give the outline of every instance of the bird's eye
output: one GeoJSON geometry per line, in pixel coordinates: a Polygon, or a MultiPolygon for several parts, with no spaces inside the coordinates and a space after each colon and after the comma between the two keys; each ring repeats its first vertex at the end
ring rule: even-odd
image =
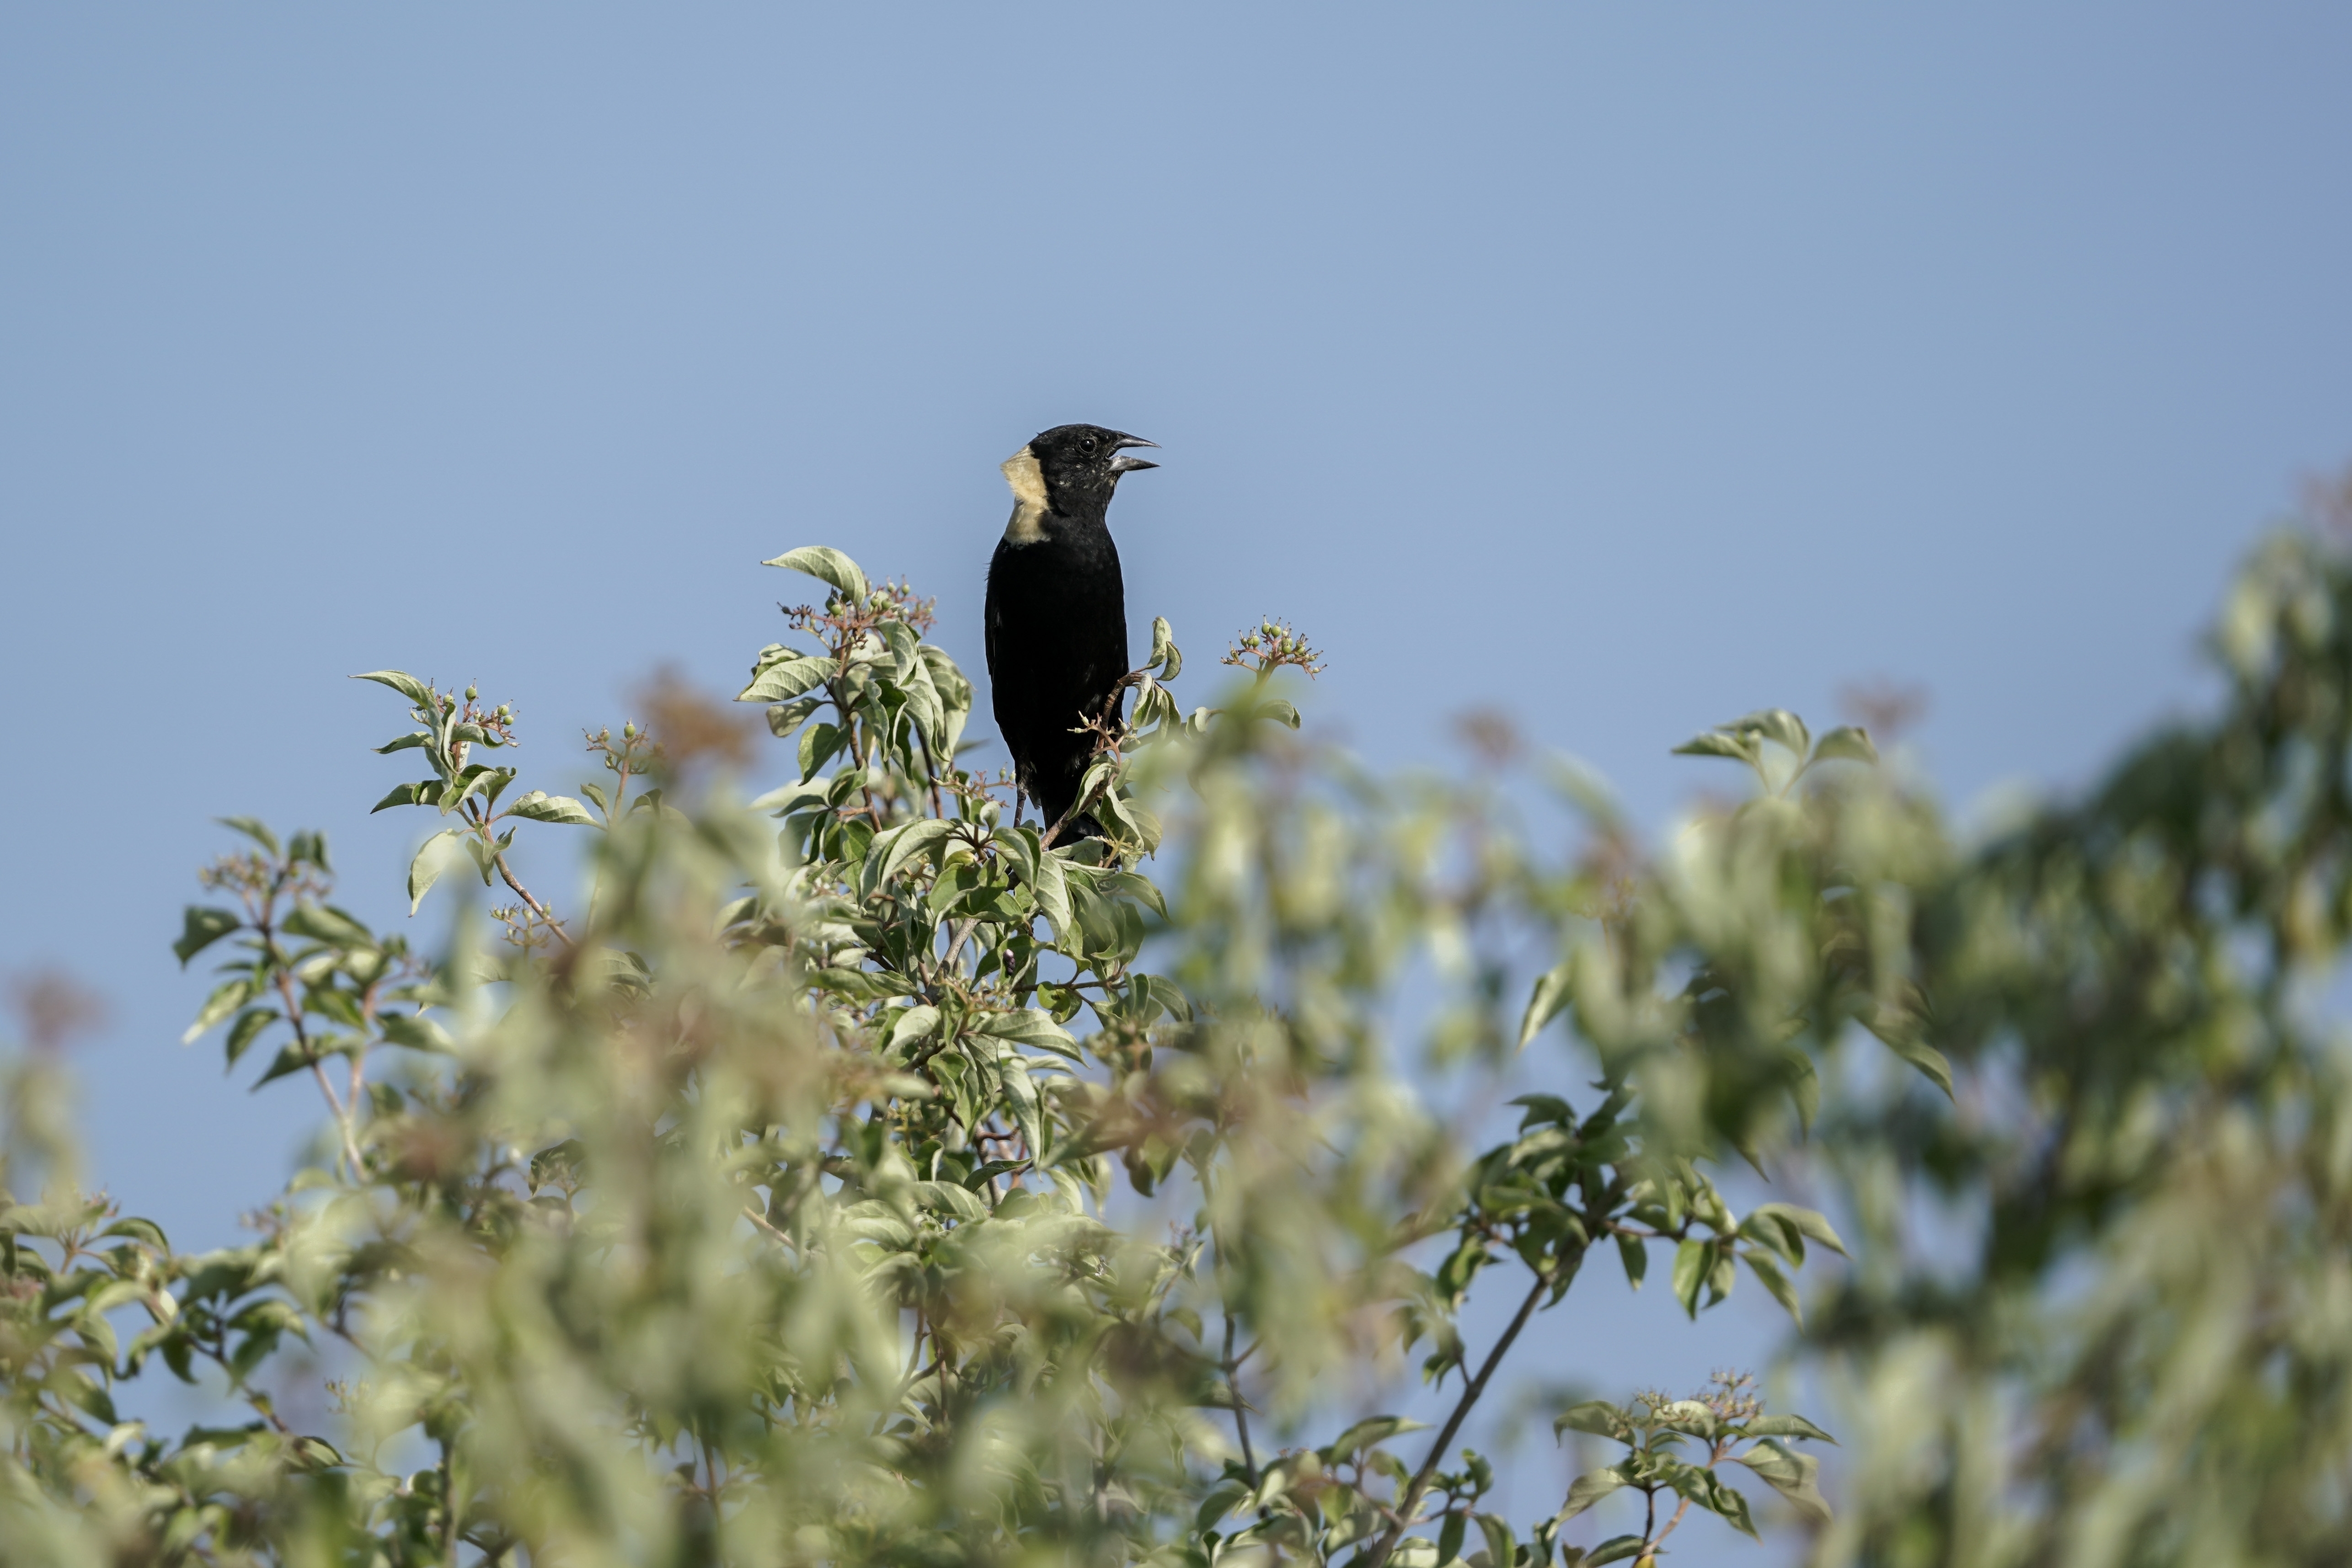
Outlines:
{"type": "Polygon", "coordinates": [[[1083,448],[1087,453],[1091,454],[1097,449],[1097,439],[1090,436],[1083,439],[1083,448]]]}

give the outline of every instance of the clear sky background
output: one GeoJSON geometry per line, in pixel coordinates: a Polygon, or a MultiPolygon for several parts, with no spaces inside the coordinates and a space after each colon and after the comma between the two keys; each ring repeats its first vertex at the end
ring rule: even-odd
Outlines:
{"type": "MultiPolygon", "coordinates": [[[[426,822],[365,809],[405,771],[364,749],[401,729],[398,700],[346,674],[394,664],[518,703],[530,784],[572,789],[580,726],[617,720],[656,666],[730,694],[799,586],[758,560],[823,541],[940,595],[941,640],[978,676],[982,570],[1009,505],[994,465],[1044,425],[1088,419],[1161,441],[1165,468],[1130,482],[1114,512],[1137,624],[1167,614],[1199,668],[1262,612],[1293,617],[1331,656],[1309,719],[1386,766],[1437,756],[1462,709],[1489,705],[1603,769],[1652,822],[1711,774],[1665,751],[1693,730],[1768,703],[1833,718],[1842,685],[1878,676],[1927,688],[1917,755],[1958,806],[2011,779],[2062,788],[2199,689],[2194,643],[2230,563],[2308,476],[2352,459],[2352,11],[2331,4],[1698,6],[1695,5],[13,6],[0,12],[0,641],[15,740],[0,969],[63,967],[105,992],[110,1020],[84,1051],[98,1175],[188,1247],[234,1241],[233,1215],[273,1193],[313,1112],[291,1083],[250,1097],[175,1038],[203,989],[165,951],[226,812],[327,830],[362,915],[397,921],[399,870],[426,822]]],[[[1726,1343],[1603,1291],[1530,1361],[1614,1388],[1699,1376],[1726,1343]],[[1596,1363],[1589,1339],[1621,1322],[1654,1324],[1621,1364],[1596,1363]]],[[[1729,1339],[1759,1354],[1774,1329],[1743,1297],[1729,1339]]]]}

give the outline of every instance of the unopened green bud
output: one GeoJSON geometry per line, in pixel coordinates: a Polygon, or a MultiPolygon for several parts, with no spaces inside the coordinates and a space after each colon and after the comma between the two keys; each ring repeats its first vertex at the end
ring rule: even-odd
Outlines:
{"type": "Polygon", "coordinates": [[[476,686],[470,684],[465,690],[464,696],[469,701],[476,699],[478,694],[476,686]]]}
{"type": "Polygon", "coordinates": [[[625,723],[624,733],[625,739],[634,739],[638,732],[633,721],[625,723]]]}

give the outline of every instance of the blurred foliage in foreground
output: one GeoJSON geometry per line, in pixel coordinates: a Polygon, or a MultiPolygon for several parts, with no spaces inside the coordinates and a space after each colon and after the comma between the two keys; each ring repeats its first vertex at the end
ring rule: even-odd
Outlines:
{"type": "Polygon", "coordinates": [[[672,695],[652,726],[590,737],[603,776],[571,797],[516,787],[513,710],[383,671],[412,722],[384,750],[417,764],[381,804],[436,813],[407,895],[471,874],[507,900],[431,961],[334,902],[326,840],[242,821],[177,949],[226,963],[190,1035],[222,1030],[230,1064],[314,1083],[332,1131],[246,1248],[192,1256],[77,1186],[56,1051],[37,1040],[10,1064],[0,1258],[0,1559],[9,1563],[1266,1563],[1537,1568],[1654,1560],[1694,1508],[1842,1564],[2326,1563],[2352,1559],[2352,1109],[2344,1050],[2320,1010],[2352,917],[2352,564],[2308,532],[2266,544],[2231,590],[2215,644],[2231,689],[2218,717],[2157,736],[2085,796],[1963,844],[1863,735],[1760,712],[1686,746],[1752,769],[1753,798],[1702,813],[1653,857],[1579,772],[1528,764],[1584,823],[1562,852],[1541,847],[1492,784],[1381,783],[1300,741],[1284,687],[1313,653],[1272,624],[1234,648],[1238,682],[1187,714],[1170,693],[1183,661],[1162,624],[1091,808],[1108,839],[1055,844],[958,758],[972,687],[925,636],[929,605],[822,548],[778,559],[824,585],[743,692],[797,755],[789,782],[744,802],[742,740],[715,711],[672,695]],[[1746,1276],[1798,1315],[1847,1445],[1824,1481],[1808,1419],[1765,1410],[1748,1380],[1553,1411],[1610,1459],[1528,1518],[1492,1509],[1493,1469],[1458,1439],[1531,1322],[1566,1325],[1578,1292],[1646,1278],[1662,1310],[1700,1313],[1746,1276]],[[250,1417],[173,1437],[121,1416],[117,1395],[158,1370],[226,1392],[250,1417]],[[524,827],[592,834],[593,888],[571,907],[526,887],[510,853],[524,827]],[[1349,1393],[1415,1364],[1447,1401],[1436,1430],[1388,1416],[1320,1427],[1349,1393]],[[1802,1265],[1844,1245],[1822,1214],[1783,1200],[1736,1211],[1717,1174],[1739,1192],[1816,1193],[1853,1233],[1853,1261],[1801,1289],[1802,1265]],[[1487,1085],[1520,1089],[1517,1131],[1486,1149],[1460,1142],[1487,1085]],[[1595,1543],[1579,1514],[1614,1491],[1642,1499],[1643,1531],[1595,1543]],[[1483,1343],[1456,1327],[1474,1291],[1499,1300],[1483,1343]]]}

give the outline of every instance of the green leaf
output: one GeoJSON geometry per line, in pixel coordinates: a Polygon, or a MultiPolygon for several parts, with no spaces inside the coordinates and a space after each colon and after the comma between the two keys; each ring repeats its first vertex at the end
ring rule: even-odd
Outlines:
{"type": "Polygon", "coordinates": [[[524,794],[507,809],[504,815],[528,820],[567,825],[596,825],[596,820],[581,801],[569,797],[549,795],[535,789],[524,794]]]}
{"type": "Polygon", "coordinates": [[[117,1424],[119,1418],[110,1394],[103,1385],[71,1369],[66,1369],[50,1375],[48,1388],[93,1417],[110,1427],[117,1424]]]}
{"type": "Polygon", "coordinates": [[[257,977],[239,976],[217,985],[200,1009],[194,1020],[183,1034],[182,1044],[191,1043],[212,1028],[229,1018],[263,991],[262,982],[257,977]]]}
{"type": "Polygon", "coordinates": [[[289,935],[317,941],[340,949],[370,948],[379,946],[376,937],[367,927],[346,912],[331,905],[301,904],[284,920],[282,929],[289,935]]]}
{"type": "Polygon", "coordinates": [[[1222,1519],[1252,1493],[1247,1482],[1238,1477],[1227,1476],[1212,1487],[1204,1496],[1195,1514],[1195,1531],[1203,1531],[1222,1519]]]}
{"type": "Polygon", "coordinates": [[[1774,1298],[1789,1313],[1798,1327],[1802,1328],[1803,1321],[1799,1297],[1792,1284],[1774,1260],[1754,1249],[1741,1254],[1750,1270],[1774,1298]]]}
{"type": "Polygon", "coordinates": [[[1818,1212],[1782,1203],[1766,1203],[1752,1211],[1753,1216],[1767,1217],[1784,1221],[1793,1227],[1799,1234],[1830,1248],[1843,1256],[1850,1255],[1826,1218],[1818,1212]]]}
{"type": "Polygon", "coordinates": [[[1579,1568],[1595,1568],[1637,1555],[1643,1548],[1643,1537],[1633,1534],[1622,1534],[1603,1541],[1582,1557],[1579,1568]]]}
{"type": "Polygon", "coordinates": [[[1517,1556],[1517,1547],[1514,1533],[1509,1524],[1492,1513],[1479,1512],[1474,1517],[1486,1541],[1489,1568],[1513,1568],[1517,1556]]]}
{"type": "Polygon", "coordinates": [[[1783,747],[1801,758],[1807,755],[1811,743],[1808,728],[1798,716],[1785,709],[1773,708],[1756,711],[1718,728],[1747,734],[1758,735],[1783,747]]]}
{"type": "Polygon", "coordinates": [[[281,1048],[268,1068],[254,1084],[256,1090],[280,1078],[303,1071],[326,1053],[314,1051],[306,1053],[298,1043],[289,1041],[281,1048]]]}
{"type": "Polygon", "coordinates": [[[304,1011],[327,1018],[352,1029],[364,1029],[366,1022],[357,993],[328,985],[313,985],[304,998],[304,1011]]]}
{"type": "Polygon", "coordinates": [[[974,693],[971,683],[943,649],[926,642],[919,651],[942,709],[937,757],[943,762],[953,758],[959,747],[961,729],[972,706],[974,693]]]}
{"type": "Polygon", "coordinates": [[[1811,1456],[1790,1450],[1774,1438],[1765,1438],[1745,1452],[1731,1456],[1732,1459],[1749,1468],[1795,1507],[1810,1523],[1827,1523],[1832,1515],[1818,1487],[1819,1460],[1811,1456]]]}
{"type": "Polygon", "coordinates": [[[1538,978],[1535,985],[1520,1027],[1518,1044],[1523,1050],[1570,1001],[1570,963],[1563,962],[1538,978]]]}
{"type": "Polygon", "coordinates": [[[877,837],[868,851],[866,863],[866,886],[871,890],[879,890],[907,863],[919,854],[936,848],[953,832],[955,824],[945,819],[926,818],[891,829],[877,837]]]}
{"type": "MultiPolygon", "coordinates": [[[[1393,1568],[1447,1568],[1440,1561],[1435,1544],[1424,1538],[1409,1536],[1398,1542],[1389,1560],[1393,1568]]],[[[1236,1540],[1250,1532],[1237,1532],[1236,1540]]]]}
{"type": "Polygon", "coordinates": [[[794,549],[762,564],[799,571],[822,580],[851,600],[863,601],[870,593],[866,578],[859,567],[845,553],[830,547],[812,546],[794,549]]]}
{"type": "Polygon", "coordinates": [[[1005,1095],[1012,1107],[1015,1124],[1021,1131],[1033,1161],[1045,1165],[1048,1144],[1042,1101],[1024,1060],[1009,1052],[1001,1055],[996,1063],[1005,1095]]]}
{"type": "Polygon", "coordinates": [[[1074,1039],[1055,1022],[1049,1013],[1034,1009],[1023,1009],[988,1016],[976,1024],[975,1034],[1043,1049],[1075,1061],[1081,1060],[1074,1039]]]}
{"type": "Polygon", "coordinates": [[[439,802],[439,810],[445,816],[457,810],[474,794],[487,791],[487,799],[494,800],[498,792],[514,775],[514,770],[479,763],[467,765],[458,775],[455,790],[445,790],[439,802]]]}
{"type": "Polygon", "coordinates": [[[373,682],[391,687],[427,712],[437,715],[438,705],[431,687],[402,671],[383,670],[354,675],[350,678],[373,682]]]}
{"type": "Polygon", "coordinates": [[[1692,1499],[1723,1518],[1736,1529],[1754,1539],[1761,1540],[1754,1525],[1747,1500],[1744,1495],[1723,1482],[1719,1477],[1711,1472],[1701,1472],[1704,1483],[1692,1499]]]}
{"type": "Polygon", "coordinates": [[[1748,1423],[1745,1429],[1749,1436],[1757,1437],[1795,1437],[1817,1440],[1836,1444],[1834,1437],[1803,1416],[1792,1415],[1761,1416],[1748,1423]]]}
{"type": "Polygon", "coordinates": [[[1461,1546],[1466,1533],[1467,1521],[1463,1513],[1457,1511],[1449,1511],[1443,1518],[1436,1547],[1437,1560],[1440,1566],[1452,1563],[1459,1558],[1461,1546]]]}
{"type": "Polygon", "coordinates": [[[928,674],[920,671],[918,633],[913,627],[902,622],[888,622],[877,629],[890,655],[890,678],[902,685],[916,679],[919,674],[927,685],[928,674]]]}
{"type": "Polygon", "coordinates": [[[627,813],[633,816],[641,812],[653,814],[658,820],[687,821],[685,814],[666,804],[663,789],[656,787],[646,790],[631,802],[627,813]]]}
{"type": "MultiPolygon", "coordinates": [[[[1172,630],[1166,618],[1155,617],[1151,628],[1151,652],[1145,663],[1147,667],[1155,668],[1161,681],[1173,680],[1181,672],[1182,657],[1173,640],[1172,630]]],[[[1498,1564],[1496,1568],[1508,1568],[1508,1564],[1498,1564]]]]}
{"type": "Polygon", "coordinates": [[[1589,1472],[1578,1478],[1570,1490],[1562,1508],[1555,1517],[1562,1523],[1577,1516],[1605,1497],[1629,1484],[1631,1479],[1620,1468],[1611,1467],[1589,1472]]]}
{"type": "Polygon", "coordinates": [[[100,1233],[100,1238],[126,1238],[140,1241],[160,1251],[169,1253],[170,1245],[162,1228],[152,1220],[135,1217],[126,1217],[107,1225],[100,1233]]]}
{"type": "Polygon", "coordinates": [[[796,748],[798,767],[804,777],[814,777],[846,743],[849,732],[845,727],[820,722],[803,732],[796,748]]]}
{"type": "Polygon", "coordinates": [[[425,746],[430,743],[434,737],[430,731],[416,731],[399,737],[380,747],[373,748],[377,755],[386,755],[401,750],[425,746]]]}
{"type": "Polygon", "coordinates": [[[397,806],[418,805],[434,805],[438,803],[445,787],[440,779],[430,779],[396,786],[373,807],[370,814],[397,806]]]}
{"type": "Polygon", "coordinates": [[[411,916],[415,915],[425,894],[440,876],[451,860],[461,849],[458,840],[460,830],[452,828],[443,831],[425,841],[412,860],[408,878],[408,891],[411,900],[411,916]]]}
{"type": "Polygon", "coordinates": [[[1921,1041],[1903,1034],[1892,1032],[1877,1036],[1889,1050],[1928,1079],[1949,1099],[1953,1098],[1952,1071],[1949,1061],[1941,1052],[1921,1041]]]}
{"type": "Polygon", "coordinates": [[[763,794],[750,802],[750,810],[768,812],[778,817],[788,815],[793,810],[824,803],[832,782],[825,779],[807,779],[785,785],[763,794]]]}
{"type": "Polygon", "coordinates": [[[1822,736],[1813,752],[1811,761],[1853,760],[1875,765],[1879,760],[1879,756],[1866,730],[1860,727],[1848,726],[1835,728],[1822,736]]]}
{"type": "Polygon", "coordinates": [[[195,955],[221,938],[241,928],[245,922],[237,913],[219,908],[190,905],[184,909],[183,935],[171,945],[184,969],[195,955]]]}
{"type": "Polygon", "coordinates": [[[941,1015],[938,1008],[925,1004],[908,1008],[898,1013],[891,1025],[887,1041],[887,1050],[894,1054],[902,1053],[908,1047],[929,1036],[938,1027],[941,1015]]]}
{"type": "Polygon", "coordinates": [[[1035,860],[1033,893],[1038,912],[1044,915],[1052,928],[1056,946],[1070,947],[1077,933],[1064,859],[1051,852],[1039,855],[1035,860]]]}
{"type": "Polygon", "coordinates": [[[320,1438],[306,1436],[295,1438],[290,1446],[292,1452],[299,1461],[312,1470],[322,1470],[340,1467],[345,1463],[343,1457],[330,1444],[320,1438]]]}
{"type": "Polygon", "coordinates": [[[1358,1421],[1346,1429],[1323,1450],[1328,1462],[1347,1462],[1367,1448],[1375,1447],[1401,1435],[1427,1428],[1426,1424],[1406,1417],[1391,1416],[1379,1416],[1358,1421]]]}
{"type": "Polygon", "coordinates": [[[974,1191],[957,1183],[947,1181],[923,1181],[913,1184],[912,1192],[929,1211],[964,1222],[979,1221],[989,1218],[988,1207],[974,1191]]]}
{"type": "Polygon", "coordinates": [[[448,1054],[455,1050],[454,1040],[436,1020],[421,1014],[385,1013],[378,1016],[377,1024],[383,1039],[390,1044],[437,1054],[448,1054]]]}
{"type": "Polygon", "coordinates": [[[1699,735],[1672,749],[1674,755],[1713,756],[1739,760],[1753,768],[1760,766],[1760,754],[1752,740],[1711,730],[1699,735]]]}
{"type": "Polygon", "coordinates": [[[788,738],[829,699],[821,695],[803,696],[789,702],[777,702],[767,708],[765,717],[772,733],[778,738],[788,738]]]}
{"type": "Polygon", "coordinates": [[[1000,826],[991,831],[991,840],[1008,866],[1024,883],[1034,883],[1038,873],[1038,834],[1031,830],[1000,826]]]}
{"type": "Polygon", "coordinates": [[[258,820],[247,817],[225,817],[215,820],[219,823],[243,834],[257,842],[274,858],[282,852],[279,841],[272,831],[258,820]]]}
{"type": "Polygon", "coordinates": [[[1804,1238],[1792,1220],[1785,1216],[1760,1209],[1749,1214],[1739,1225],[1738,1233],[1751,1241],[1769,1249],[1793,1266],[1801,1266],[1804,1260],[1804,1238]]]}
{"type": "Polygon", "coordinates": [[[1191,999],[1171,978],[1150,973],[1137,973],[1130,978],[1130,992],[1136,998],[1142,1022],[1151,1022],[1151,1009],[1155,1008],[1180,1022],[1192,1022],[1194,1012],[1191,999]]]}
{"type": "Polygon", "coordinates": [[[534,1195],[543,1186],[559,1184],[576,1188],[585,1178],[588,1155],[586,1146],[579,1138],[568,1138],[535,1154],[529,1163],[529,1187],[534,1195]]]}
{"type": "Polygon", "coordinates": [[[1619,1440],[1632,1430],[1629,1417],[1622,1409],[1606,1401],[1592,1400],[1580,1403],[1559,1414],[1552,1423],[1556,1439],[1570,1429],[1619,1440]]]}
{"type": "Polygon", "coordinates": [[[838,670],[834,661],[827,657],[803,655],[779,661],[758,673],[735,700],[739,702],[761,702],[776,704],[798,697],[824,685],[838,670]]]}
{"type": "Polygon", "coordinates": [[[266,1028],[283,1015],[276,1009],[247,1009],[239,1013],[225,1039],[226,1066],[233,1068],[241,1056],[266,1028]]]}
{"type": "Polygon", "coordinates": [[[1509,1105],[1525,1109],[1520,1130],[1546,1124],[1565,1127],[1574,1127],[1577,1119],[1571,1103],[1562,1097],[1549,1093],[1533,1092],[1517,1096],[1506,1103],[1509,1105]]]}
{"type": "Polygon", "coordinates": [[[1699,1400],[1686,1399],[1670,1402],[1657,1411],[1657,1423],[1660,1427],[1711,1441],[1722,1425],[1713,1408],[1699,1400]]]}
{"type": "Polygon", "coordinates": [[[1677,1247],[1672,1277],[1672,1292],[1694,1319],[1699,1311],[1698,1297],[1706,1281],[1712,1249],[1706,1243],[1695,1239],[1684,1239],[1677,1247]]]}
{"type": "Polygon", "coordinates": [[[1643,1238],[1619,1234],[1615,1238],[1622,1262],[1631,1288],[1636,1291],[1640,1289],[1645,1277],[1648,1260],[1647,1241],[1643,1238]]]}
{"type": "Polygon", "coordinates": [[[905,977],[878,971],[856,970],[839,967],[820,967],[810,971],[809,979],[813,988],[834,992],[856,1001],[870,1001],[889,997],[912,995],[916,988],[914,982],[905,977]]]}

